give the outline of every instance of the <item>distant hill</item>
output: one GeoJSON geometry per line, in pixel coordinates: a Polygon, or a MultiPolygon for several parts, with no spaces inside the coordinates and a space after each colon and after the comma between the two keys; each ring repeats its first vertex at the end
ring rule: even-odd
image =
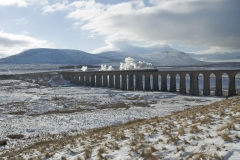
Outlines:
{"type": "Polygon", "coordinates": [[[96,64],[107,63],[112,60],[107,58],[103,58],[99,56],[85,52],[77,50],[56,49],[48,49],[42,48],[40,49],[33,49],[27,50],[16,55],[0,59],[0,63],[6,63],[27,64],[43,64],[47,63],[52,64],[80,64],[87,65],[96,64]]]}
{"type": "Polygon", "coordinates": [[[106,64],[110,65],[119,66],[119,63],[124,61],[126,57],[131,57],[135,59],[135,61],[142,61],[149,62],[156,66],[180,66],[199,65],[203,65],[207,63],[196,60],[187,54],[173,49],[160,50],[159,52],[156,52],[145,54],[130,53],[114,51],[110,52],[104,52],[97,54],[92,54],[85,52],[77,50],[53,49],[42,48],[40,49],[33,49],[27,50],[16,55],[0,59],[0,63],[24,64],[54,64],[77,65],[93,65],[106,64]]]}
{"type": "Polygon", "coordinates": [[[106,58],[116,59],[119,61],[125,61],[123,60],[127,57],[131,57],[135,59],[135,61],[142,61],[149,62],[156,66],[180,66],[199,65],[204,65],[208,63],[200,61],[199,61],[193,58],[187,54],[173,49],[169,49],[167,50],[162,50],[158,52],[156,52],[145,54],[135,54],[123,52],[120,52],[116,51],[99,53],[98,55],[99,55],[106,58]]]}

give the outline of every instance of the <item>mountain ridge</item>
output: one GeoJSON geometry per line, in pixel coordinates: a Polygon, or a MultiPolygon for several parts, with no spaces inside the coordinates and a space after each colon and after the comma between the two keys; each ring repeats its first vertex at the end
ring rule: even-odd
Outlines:
{"type": "Polygon", "coordinates": [[[78,65],[95,65],[106,64],[115,66],[119,65],[119,63],[124,61],[126,57],[132,57],[136,61],[143,61],[151,63],[156,66],[181,66],[198,65],[202,65],[206,62],[199,61],[193,58],[187,54],[173,49],[165,50],[161,50],[157,52],[154,52],[146,54],[138,54],[126,52],[116,51],[103,52],[98,54],[93,54],[86,52],[78,50],[64,49],[58,49],[40,48],[31,49],[27,50],[15,55],[0,59],[0,63],[5,63],[28,64],[55,64],[78,65]]]}
{"type": "Polygon", "coordinates": [[[109,60],[83,51],[66,49],[55,49],[41,48],[37,48],[35,49],[30,49],[22,52],[16,55],[15,55],[0,59],[0,63],[7,63],[26,64],[30,64],[34,63],[41,64],[47,63],[58,64],[80,64],[89,65],[95,63],[105,63],[109,60]]]}

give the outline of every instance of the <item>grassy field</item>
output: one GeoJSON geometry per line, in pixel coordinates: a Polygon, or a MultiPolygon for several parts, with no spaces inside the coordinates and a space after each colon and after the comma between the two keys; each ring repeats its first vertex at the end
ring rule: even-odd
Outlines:
{"type": "Polygon", "coordinates": [[[149,119],[140,119],[123,124],[114,126],[110,126],[91,130],[81,133],[77,133],[73,136],[66,136],[62,134],[56,135],[49,135],[49,140],[36,143],[24,148],[11,149],[0,156],[0,159],[6,158],[21,159],[40,159],[44,158],[49,159],[140,159],[202,159],[224,159],[233,158],[239,154],[240,143],[240,97],[235,97],[206,105],[184,110],[172,114],[164,117],[156,117],[149,119]],[[55,138],[59,136],[61,138],[55,138]]]}

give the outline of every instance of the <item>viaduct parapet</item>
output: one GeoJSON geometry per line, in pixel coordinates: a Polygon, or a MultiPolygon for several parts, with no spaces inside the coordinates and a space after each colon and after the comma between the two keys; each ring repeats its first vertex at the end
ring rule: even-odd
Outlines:
{"type": "Polygon", "coordinates": [[[216,96],[223,96],[222,87],[222,78],[223,74],[227,74],[229,78],[228,92],[228,96],[236,95],[236,89],[235,78],[237,74],[240,70],[202,70],[180,71],[169,71],[147,70],[127,70],[125,71],[102,71],[80,72],[58,72],[62,75],[64,79],[68,80],[72,84],[80,85],[85,86],[102,87],[106,87],[125,90],[136,91],[140,90],[151,91],[168,91],[167,76],[170,75],[170,87],[169,92],[177,92],[176,85],[176,76],[178,75],[180,78],[179,93],[186,94],[186,75],[189,75],[190,79],[190,82],[189,95],[199,96],[199,87],[198,76],[202,73],[204,81],[203,84],[203,95],[210,95],[210,75],[214,74],[216,78],[215,93],[216,96]]]}

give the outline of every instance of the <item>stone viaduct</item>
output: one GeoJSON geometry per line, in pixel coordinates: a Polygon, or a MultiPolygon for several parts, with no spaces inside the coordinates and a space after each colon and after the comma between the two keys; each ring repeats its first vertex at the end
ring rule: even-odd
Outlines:
{"type": "Polygon", "coordinates": [[[78,72],[59,72],[63,77],[64,79],[68,80],[72,84],[87,86],[104,87],[134,91],[132,90],[159,91],[168,91],[167,76],[168,74],[170,77],[170,92],[177,92],[176,85],[176,76],[179,75],[180,79],[179,89],[179,93],[186,94],[186,75],[189,75],[190,81],[189,95],[193,95],[195,96],[199,95],[199,86],[198,77],[201,73],[204,77],[203,88],[203,95],[210,95],[210,75],[214,74],[216,78],[215,95],[218,96],[223,96],[222,87],[222,76],[224,73],[228,75],[229,79],[228,92],[228,96],[236,95],[236,89],[235,78],[237,74],[240,70],[201,70],[179,71],[164,71],[152,70],[135,70],[113,71],[100,71],[78,72]],[[161,86],[159,89],[159,82],[160,82],[161,86]]]}

